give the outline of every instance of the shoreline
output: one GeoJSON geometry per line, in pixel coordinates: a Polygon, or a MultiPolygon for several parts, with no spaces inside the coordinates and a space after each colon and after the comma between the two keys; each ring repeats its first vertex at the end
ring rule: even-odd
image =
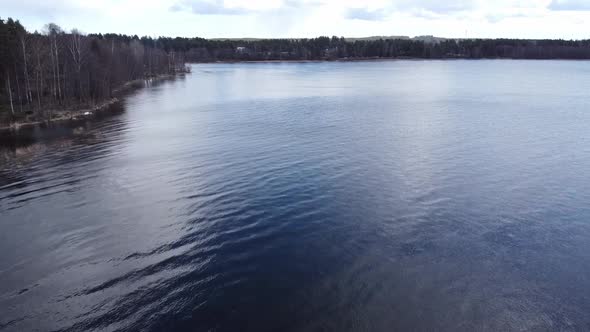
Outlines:
{"type": "Polygon", "coordinates": [[[318,63],[341,62],[367,62],[390,61],[394,61],[398,60],[403,61],[457,61],[461,60],[468,61],[494,60],[511,61],[590,61],[590,59],[578,59],[556,58],[533,58],[529,59],[523,58],[507,58],[503,57],[487,58],[468,58],[464,57],[434,58],[406,57],[369,57],[367,58],[348,58],[326,59],[321,59],[311,60],[303,59],[299,60],[291,59],[256,60],[226,60],[204,61],[188,62],[188,64],[226,64],[249,63],[318,63]]]}
{"type": "Polygon", "coordinates": [[[183,75],[187,73],[179,73],[175,74],[166,74],[129,81],[113,90],[113,96],[109,99],[103,100],[91,106],[79,104],[69,108],[65,107],[61,109],[52,109],[54,115],[51,120],[17,121],[7,124],[0,124],[0,132],[4,132],[17,131],[21,129],[25,129],[45,124],[61,123],[85,119],[106,111],[121,100],[126,94],[137,89],[145,87],[146,82],[151,81],[159,81],[173,78],[179,75],[183,75]]]}
{"type": "Polygon", "coordinates": [[[365,57],[361,58],[349,58],[327,59],[316,59],[312,60],[304,59],[283,59],[261,60],[225,60],[203,61],[187,62],[190,64],[214,64],[218,63],[223,64],[246,63],[314,63],[337,62],[367,62],[378,61],[401,60],[432,60],[430,59],[419,58],[409,57],[398,57],[394,58],[378,57],[365,57]]]}
{"type": "Polygon", "coordinates": [[[114,104],[120,101],[116,96],[90,108],[87,107],[81,108],[76,107],[75,110],[51,110],[56,115],[50,120],[22,121],[18,121],[0,127],[0,131],[16,131],[40,125],[54,123],[61,123],[71,121],[80,120],[86,117],[90,117],[107,109],[114,104]]]}

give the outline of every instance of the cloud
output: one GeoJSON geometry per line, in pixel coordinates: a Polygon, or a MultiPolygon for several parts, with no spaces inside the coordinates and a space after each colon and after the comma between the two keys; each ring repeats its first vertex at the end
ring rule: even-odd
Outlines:
{"type": "Polygon", "coordinates": [[[320,6],[324,3],[318,0],[284,0],[282,3],[284,8],[298,8],[296,9],[303,8],[307,8],[320,6]]]}
{"type": "Polygon", "coordinates": [[[548,9],[555,11],[590,11],[590,1],[586,0],[552,0],[548,7],[548,9]]]}
{"type": "Polygon", "coordinates": [[[17,19],[26,16],[33,16],[49,20],[53,20],[56,16],[63,15],[75,15],[86,10],[85,6],[70,0],[56,0],[51,2],[46,2],[31,0],[8,1],[0,0],[0,5],[4,12],[0,17],[5,18],[8,16],[4,13],[10,13],[17,19]]]}
{"type": "Polygon", "coordinates": [[[535,15],[520,13],[494,13],[486,15],[486,20],[491,23],[498,23],[506,19],[525,18],[529,18],[538,16],[539,15],[535,15]]]}
{"type": "Polygon", "coordinates": [[[229,15],[258,14],[271,13],[275,11],[298,11],[303,9],[310,10],[323,6],[326,1],[318,0],[226,0],[179,0],[168,8],[173,12],[190,12],[201,15],[229,15]]]}
{"type": "Polygon", "coordinates": [[[448,37],[498,37],[588,39],[590,34],[582,25],[589,22],[590,0],[252,0],[142,0],[140,7],[137,0],[0,0],[1,18],[12,17],[21,21],[30,31],[41,30],[46,23],[53,22],[68,30],[76,27],[87,32],[114,32],[143,35],[222,37],[314,37],[320,35],[334,35],[356,37],[375,35],[428,35],[433,34],[448,37]]]}
{"type": "Polygon", "coordinates": [[[435,0],[421,0],[417,1],[413,0],[397,0],[393,2],[393,7],[399,11],[411,11],[409,12],[421,11],[443,15],[448,14],[475,9],[477,4],[475,0],[451,0],[447,1],[435,0]]]}
{"type": "Polygon", "coordinates": [[[347,10],[345,18],[350,19],[362,20],[371,21],[378,21],[382,20],[386,18],[388,14],[384,9],[370,10],[366,8],[354,8],[347,10]]]}
{"type": "Polygon", "coordinates": [[[346,11],[345,17],[349,19],[372,21],[381,21],[395,13],[406,13],[416,17],[427,18],[435,18],[441,16],[453,15],[459,13],[468,11],[476,8],[476,4],[475,0],[453,0],[449,1],[431,0],[392,0],[380,7],[370,9],[366,7],[362,8],[351,8],[346,11]]]}
{"type": "Polygon", "coordinates": [[[184,1],[178,2],[170,7],[170,11],[175,12],[189,11],[195,14],[204,15],[240,15],[249,13],[251,11],[245,8],[239,7],[227,7],[223,0],[204,1],[198,0],[188,1],[184,1]]]}

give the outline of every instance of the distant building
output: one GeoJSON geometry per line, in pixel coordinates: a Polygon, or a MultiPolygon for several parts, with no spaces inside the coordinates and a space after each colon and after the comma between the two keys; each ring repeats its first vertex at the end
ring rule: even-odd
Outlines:
{"type": "Polygon", "coordinates": [[[338,47],[333,47],[331,48],[326,48],[323,53],[324,55],[324,57],[331,58],[336,58],[338,55],[338,47]]]}
{"type": "Polygon", "coordinates": [[[242,46],[238,46],[237,48],[236,46],[236,52],[238,53],[245,54],[243,53],[248,53],[248,49],[247,48],[242,46]]]}

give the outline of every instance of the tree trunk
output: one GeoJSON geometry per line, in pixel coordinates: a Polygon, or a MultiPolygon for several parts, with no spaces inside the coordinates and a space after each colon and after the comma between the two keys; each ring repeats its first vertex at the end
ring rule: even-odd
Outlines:
{"type": "Polygon", "coordinates": [[[57,87],[58,96],[60,100],[63,98],[61,87],[60,77],[59,68],[59,58],[57,46],[57,37],[54,36],[54,47],[55,55],[56,67],[57,87]]]}
{"type": "Polygon", "coordinates": [[[37,88],[38,108],[39,114],[41,111],[41,98],[40,93],[43,89],[43,79],[41,66],[40,61],[40,56],[38,52],[37,55],[37,88]]]}
{"type": "Polygon", "coordinates": [[[78,68],[78,72],[79,90],[79,96],[80,104],[82,101],[82,86],[81,73],[81,69],[79,64],[78,68]]]}
{"type": "Polygon", "coordinates": [[[18,73],[16,63],[14,65],[15,75],[15,79],[17,90],[17,98],[18,100],[20,113],[24,112],[23,111],[22,104],[22,99],[20,91],[20,86],[18,78],[18,73]]]}
{"type": "Polygon", "coordinates": [[[114,39],[112,39],[111,42],[111,54],[109,66],[108,79],[108,85],[109,97],[112,98],[113,94],[112,88],[113,84],[112,79],[113,68],[114,56],[114,39]]]}
{"type": "Polygon", "coordinates": [[[10,83],[10,79],[8,69],[7,71],[7,88],[9,96],[10,104],[11,108],[11,112],[14,117],[14,107],[13,103],[11,87],[10,83]]]}
{"type": "Polygon", "coordinates": [[[50,42],[50,46],[51,64],[52,72],[53,76],[53,80],[52,93],[55,100],[57,100],[57,90],[56,77],[55,62],[53,48],[53,43],[50,42]]]}
{"type": "Polygon", "coordinates": [[[25,84],[25,90],[27,98],[28,104],[32,103],[32,96],[29,79],[26,55],[26,47],[24,37],[22,37],[21,40],[23,55],[24,72],[25,84]]]}
{"type": "Polygon", "coordinates": [[[36,86],[37,84],[36,88],[38,103],[38,115],[41,111],[40,92],[40,75],[38,70],[36,77],[37,79],[36,86]]]}
{"type": "Polygon", "coordinates": [[[60,84],[62,87],[62,89],[60,91],[61,99],[62,101],[66,99],[67,92],[66,83],[66,77],[68,76],[68,72],[67,71],[68,67],[64,64],[62,67],[61,80],[60,84]]]}

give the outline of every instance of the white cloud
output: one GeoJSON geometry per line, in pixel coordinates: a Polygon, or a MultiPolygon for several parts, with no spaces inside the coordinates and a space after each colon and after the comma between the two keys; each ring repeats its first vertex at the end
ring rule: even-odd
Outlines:
{"type": "Polygon", "coordinates": [[[346,18],[351,19],[363,20],[372,21],[384,20],[388,16],[388,12],[386,10],[382,9],[370,10],[366,8],[352,8],[347,10],[346,18]]]}
{"type": "Polygon", "coordinates": [[[563,11],[590,11],[590,1],[586,0],[553,0],[550,4],[548,8],[552,10],[563,11]]]}
{"type": "Polygon", "coordinates": [[[367,0],[142,0],[54,0],[42,2],[34,0],[0,0],[1,15],[5,18],[9,16],[20,19],[29,30],[40,29],[45,23],[54,22],[68,30],[75,27],[88,32],[116,32],[151,36],[168,35],[215,37],[311,37],[321,35],[332,35],[356,37],[374,35],[419,35],[428,34],[452,37],[510,37],[533,38],[590,38],[590,32],[586,30],[584,25],[590,23],[586,10],[590,10],[590,0],[367,0]]]}
{"type": "Polygon", "coordinates": [[[226,6],[222,0],[218,0],[214,1],[182,1],[174,4],[170,7],[171,11],[190,11],[195,14],[200,15],[239,15],[246,14],[250,11],[244,8],[235,6],[234,7],[226,6]]]}
{"type": "Polygon", "coordinates": [[[440,14],[448,14],[470,10],[475,9],[477,6],[476,0],[454,0],[450,1],[428,0],[415,1],[409,0],[398,0],[393,2],[395,8],[401,11],[422,11],[440,14]]]}

